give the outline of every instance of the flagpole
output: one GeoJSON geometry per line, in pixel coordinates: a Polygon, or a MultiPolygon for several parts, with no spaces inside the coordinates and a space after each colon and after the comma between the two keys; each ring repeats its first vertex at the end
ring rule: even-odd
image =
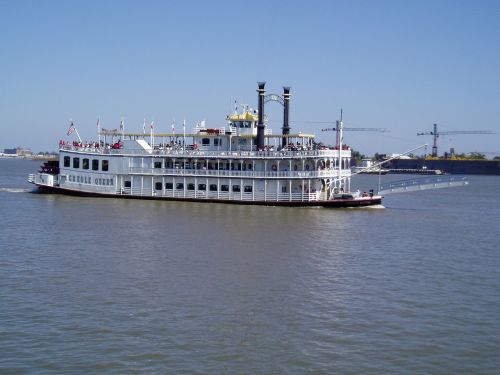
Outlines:
{"type": "Polygon", "coordinates": [[[154,123],[154,119],[151,123],[150,127],[151,145],[152,149],[154,149],[154,137],[153,133],[154,123]]]}
{"type": "Polygon", "coordinates": [[[183,150],[185,150],[185,143],[186,133],[185,129],[186,125],[186,120],[184,116],[183,125],[183,150]]]}
{"type": "Polygon", "coordinates": [[[71,119],[70,118],[71,125],[70,123],[70,127],[67,134],[69,136],[71,133],[71,129],[75,129],[73,130],[75,131],[80,142],[81,143],[83,143],[76,127],[74,124],[73,120],[71,119]]]}
{"type": "Polygon", "coordinates": [[[81,138],[76,127],[76,125],[74,128],[80,142],[81,143],[83,143],[81,138]]]}
{"type": "Polygon", "coordinates": [[[97,124],[98,141],[99,146],[100,148],[101,141],[100,126],[100,117],[98,117],[97,124]]]}

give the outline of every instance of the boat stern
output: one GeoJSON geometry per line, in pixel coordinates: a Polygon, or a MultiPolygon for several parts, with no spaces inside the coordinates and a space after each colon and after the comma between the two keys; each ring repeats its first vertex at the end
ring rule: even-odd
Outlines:
{"type": "Polygon", "coordinates": [[[38,173],[34,174],[30,174],[28,177],[28,182],[33,184],[41,188],[46,187],[52,188],[53,187],[57,187],[59,184],[59,175],[55,175],[46,173],[38,173]]]}

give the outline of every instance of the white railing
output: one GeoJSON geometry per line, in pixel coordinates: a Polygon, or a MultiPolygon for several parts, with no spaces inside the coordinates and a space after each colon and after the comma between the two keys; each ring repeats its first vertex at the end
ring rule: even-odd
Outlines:
{"type": "Polygon", "coordinates": [[[394,181],[384,185],[380,185],[378,193],[385,195],[394,193],[398,193],[433,189],[440,188],[463,186],[469,185],[467,177],[445,176],[433,176],[431,177],[427,177],[405,180],[394,181]]]}
{"type": "MultiPolygon", "coordinates": [[[[215,158],[238,159],[276,159],[306,157],[338,157],[338,150],[304,150],[290,151],[286,150],[278,151],[217,151],[195,150],[187,150],[170,148],[149,150],[139,149],[115,149],[104,147],[90,147],[67,145],[60,145],[60,151],[72,151],[82,153],[90,153],[115,155],[142,156],[146,155],[175,157],[182,158],[215,158]]],[[[341,157],[350,157],[351,153],[350,150],[341,150],[341,157]]]]}
{"type": "Polygon", "coordinates": [[[186,199],[198,199],[203,200],[207,199],[216,200],[245,201],[262,201],[271,202],[276,201],[280,202],[287,201],[289,202],[318,201],[321,192],[307,193],[270,193],[264,194],[264,192],[232,192],[188,190],[165,189],[161,190],[135,188],[124,188],[117,191],[117,195],[125,195],[145,197],[171,198],[186,199]]]}
{"type": "MultiPolygon", "coordinates": [[[[193,169],[175,169],[153,168],[130,167],[128,172],[132,174],[151,175],[196,176],[217,177],[255,178],[280,178],[287,179],[291,178],[295,179],[306,178],[333,178],[338,177],[338,169],[326,169],[314,171],[251,171],[229,170],[215,170],[193,169]]],[[[342,176],[347,178],[350,174],[350,170],[342,170],[342,176]]]]}
{"type": "Polygon", "coordinates": [[[54,186],[58,184],[59,179],[58,175],[54,175],[45,173],[37,173],[35,174],[29,174],[28,178],[28,182],[31,183],[38,184],[36,185],[54,186]]]}

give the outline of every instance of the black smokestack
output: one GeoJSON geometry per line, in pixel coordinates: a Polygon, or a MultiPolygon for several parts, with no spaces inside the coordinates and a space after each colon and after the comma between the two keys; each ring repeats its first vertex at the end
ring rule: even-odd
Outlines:
{"type": "Polygon", "coordinates": [[[256,142],[257,150],[263,150],[265,141],[264,140],[265,127],[264,124],[264,112],[265,82],[258,82],[258,117],[257,134],[257,138],[256,142]]]}
{"type": "MultiPolygon", "coordinates": [[[[287,136],[290,132],[289,119],[289,103],[291,94],[290,93],[290,87],[283,87],[284,110],[283,117],[283,123],[282,134],[287,136]]],[[[282,147],[285,147],[288,143],[288,138],[283,136],[282,141],[282,147]]]]}

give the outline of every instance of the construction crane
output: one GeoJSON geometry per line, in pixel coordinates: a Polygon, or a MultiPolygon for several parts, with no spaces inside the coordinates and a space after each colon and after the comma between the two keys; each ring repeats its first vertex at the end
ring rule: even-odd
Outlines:
{"type": "Polygon", "coordinates": [[[341,134],[340,130],[345,131],[362,131],[383,132],[388,132],[388,129],[382,128],[357,127],[344,127],[341,125],[341,121],[337,121],[336,123],[336,127],[332,128],[325,128],[320,130],[323,131],[332,131],[336,132],[336,147],[339,147],[341,134]]]}
{"type": "Polygon", "coordinates": [[[384,132],[388,132],[389,130],[385,128],[358,127],[344,127],[342,119],[343,117],[343,112],[341,108],[340,121],[333,122],[329,121],[295,121],[293,122],[300,123],[326,124],[335,124],[335,127],[331,128],[324,128],[320,131],[332,131],[336,132],[336,147],[339,147],[341,139],[341,133],[344,131],[363,131],[384,132]]]}
{"type": "Polygon", "coordinates": [[[417,136],[424,135],[433,135],[432,157],[436,157],[438,156],[437,145],[437,140],[440,135],[447,135],[470,134],[495,134],[491,131],[484,130],[468,131],[449,131],[439,132],[437,129],[437,124],[433,124],[433,131],[425,132],[421,132],[417,133],[417,136]]]}

